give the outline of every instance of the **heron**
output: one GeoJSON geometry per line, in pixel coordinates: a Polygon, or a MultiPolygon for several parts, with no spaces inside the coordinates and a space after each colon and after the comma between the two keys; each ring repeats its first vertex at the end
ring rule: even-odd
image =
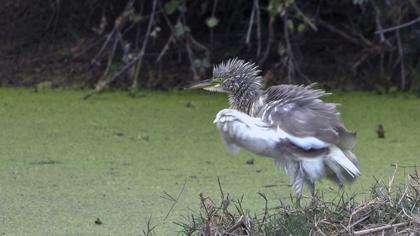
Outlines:
{"type": "Polygon", "coordinates": [[[217,112],[214,122],[219,130],[224,144],[232,154],[238,154],[241,148],[248,150],[258,155],[273,158],[276,165],[283,168],[290,179],[290,184],[293,188],[295,196],[300,203],[303,186],[307,185],[312,197],[315,193],[315,182],[323,178],[330,179],[341,187],[346,183],[351,183],[361,174],[357,158],[352,150],[356,142],[356,133],[346,129],[336,109],[337,104],[323,102],[320,98],[330,94],[322,90],[315,89],[313,85],[278,85],[263,89],[261,71],[256,64],[235,58],[226,61],[214,66],[212,78],[195,84],[190,88],[200,88],[215,92],[228,92],[230,107],[217,112]]]}

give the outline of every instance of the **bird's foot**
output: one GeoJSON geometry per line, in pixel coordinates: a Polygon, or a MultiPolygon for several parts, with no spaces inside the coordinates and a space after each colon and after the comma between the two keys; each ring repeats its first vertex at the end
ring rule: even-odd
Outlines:
{"type": "Polygon", "coordinates": [[[295,196],[294,207],[297,208],[301,208],[301,196],[295,196]]]}
{"type": "Polygon", "coordinates": [[[300,198],[299,200],[298,198],[295,202],[294,206],[296,207],[294,208],[301,208],[300,198]]]}

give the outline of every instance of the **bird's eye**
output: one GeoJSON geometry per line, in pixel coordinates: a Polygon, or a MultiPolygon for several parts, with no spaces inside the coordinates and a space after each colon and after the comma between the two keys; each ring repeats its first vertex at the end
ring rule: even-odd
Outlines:
{"type": "Polygon", "coordinates": [[[212,84],[219,84],[221,81],[222,80],[218,77],[214,77],[212,81],[212,84]]]}

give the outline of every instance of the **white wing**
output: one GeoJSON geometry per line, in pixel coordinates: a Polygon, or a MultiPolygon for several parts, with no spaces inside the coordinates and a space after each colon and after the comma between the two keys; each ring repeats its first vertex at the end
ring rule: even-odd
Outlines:
{"type": "Polygon", "coordinates": [[[304,150],[319,149],[325,148],[329,146],[329,144],[321,140],[314,137],[297,137],[286,132],[279,127],[275,128],[271,125],[266,123],[259,118],[252,117],[242,112],[232,109],[224,109],[218,113],[214,122],[219,129],[226,145],[232,152],[238,149],[231,145],[236,143],[236,144],[252,151],[258,154],[267,155],[268,149],[273,149],[278,143],[290,143],[304,150]]]}
{"type": "Polygon", "coordinates": [[[273,150],[280,140],[275,130],[267,127],[265,123],[258,118],[251,117],[244,113],[233,109],[224,109],[219,112],[214,120],[221,134],[225,144],[231,152],[236,153],[239,151],[239,147],[245,148],[257,154],[268,156],[271,156],[268,150],[273,150]]]}

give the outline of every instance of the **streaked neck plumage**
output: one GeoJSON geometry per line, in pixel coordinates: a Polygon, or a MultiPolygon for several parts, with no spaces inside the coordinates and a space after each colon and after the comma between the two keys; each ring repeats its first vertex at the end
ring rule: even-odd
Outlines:
{"type": "Polygon", "coordinates": [[[234,58],[215,66],[213,70],[213,77],[220,80],[221,87],[226,91],[230,93],[229,102],[232,109],[238,110],[252,116],[253,110],[255,110],[254,104],[262,92],[261,90],[262,86],[262,79],[260,75],[261,72],[255,64],[236,58],[234,58]]]}
{"type": "Polygon", "coordinates": [[[260,81],[254,80],[258,82],[248,82],[245,81],[239,84],[239,88],[237,90],[230,94],[229,101],[231,108],[234,109],[238,110],[252,116],[254,114],[251,114],[255,103],[258,99],[262,93],[261,86],[259,82],[260,81]]]}

